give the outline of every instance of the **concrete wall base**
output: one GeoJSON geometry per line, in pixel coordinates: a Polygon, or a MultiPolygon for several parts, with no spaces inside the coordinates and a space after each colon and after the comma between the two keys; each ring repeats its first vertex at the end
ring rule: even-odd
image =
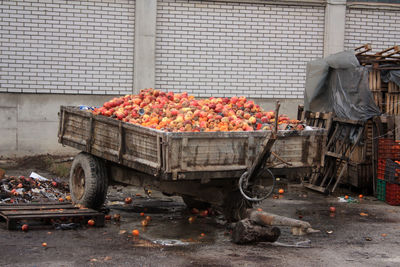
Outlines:
{"type": "Polygon", "coordinates": [[[114,96],[80,95],[33,94],[22,94],[0,93],[0,156],[10,157],[15,156],[23,156],[39,154],[57,154],[62,155],[76,153],[75,149],[64,147],[58,143],[57,132],[58,134],[58,113],[61,105],[69,105],[73,106],[84,105],[97,106],[101,105],[114,96]]]}

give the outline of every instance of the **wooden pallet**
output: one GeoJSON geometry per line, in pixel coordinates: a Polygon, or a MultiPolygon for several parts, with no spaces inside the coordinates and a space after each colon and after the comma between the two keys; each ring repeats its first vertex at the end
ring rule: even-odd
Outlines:
{"type": "MultiPolygon", "coordinates": [[[[400,46],[396,45],[383,50],[374,54],[369,53],[372,49],[371,44],[367,44],[356,48],[355,51],[356,56],[361,65],[365,66],[366,65],[379,64],[386,65],[390,64],[393,66],[388,66],[390,70],[394,65],[398,65],[400,62],[400,46]]],[[[382,66],[386,68],[388,67],[386,66],[382,66]]]]}
{"type": "Polygon", "coordinates": [[[17,230],[17,222],[21,220],[30,220],[53,219],[62,218],[60,217],[68,218],[79,217],[92,218],[96,221],[96,226],[104,226],[104,214],[94,210],[86,208],[78,208],[74,206],[70,203],[26,203],[22,204],[0,204],[0,216],[6,220],[8,230],[17,230]]]}
{"type": "Polygon", "coordinates": [[[364,66],[370,66],[371,68],[369,72],[369,87],[373,95],[374,101],[382,113],[393,114],[395,115],[400,114],[400,92],[393,82],[388,83],[382,80],[381,73],[382,70],[400,70],[400,46],[396,45],[391,47],[374,54],[367,53],[371,51],[371,44],[366,44],[361,46],[360,46],[355,49],[356,55],[360,63],[364,66]]]}
{"type": "Polygon", "coordinates": [[[322,171],[314,174],[308,182],[303,182],[303,185],[308,188],[314,190],[324,193],[331,193],[334,191],[341,180],[347,172],[348,164],[354,150],[364,133],[364,122],[337,118],[333,118],[334,129],[332,134],[330,134],[326,147],[327,151],[325,153],[325,165],[322,171]],[[354,142],[351,141],[351,133],[354,131],[356,135],[354,142]]]}
{"type": "Polygon", "coordinates": [[[375,104],[378,106],[381,112],[384,112],[385,108],[384,102],[384,98],[383,94],[385,94],[381,91],[370,91],[372,92],[375,104]]]}
{"type": "Polygon", "coordinates": [[[333,115],[332,111],[328,113],[318,112],[304,111],[304,106],[299,104],[298,108],[298,112],[297,116],[299,121],[300,120],[305,121],[306,125],[325,129],[329,132],[331,126],[333,115]]]}
{"type": "Polygon", "coordinates": [[[400,87],[395,84],[396,83],[390,82],[388,84],[388,91],[386,95],[386,113],[388,114],[399,115],[400,113],[400,87]]]}
{"type": "Polygon", "coordinates": [[[369,86],[371,91],[382,91],[381,89],[382,85],[381,74],[380,70],[372,69],[370,73],[369,74],[369,86]]]}

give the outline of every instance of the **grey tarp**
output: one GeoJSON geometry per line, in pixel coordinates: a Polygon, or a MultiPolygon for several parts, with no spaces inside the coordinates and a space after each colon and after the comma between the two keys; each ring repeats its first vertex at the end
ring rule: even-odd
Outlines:
{"type": "Polygon", "coordinates": [[[335,54],[323,59],[312,61],[307,64],[307,68],[306,85],[304,99],[305,110],[316,112],[333,112],[339,117],[354,120],[366,120],[381,113],[374,101],[368,83],[368,68],[360,66],[358,61],[353,52],[348,51],[335,54]]]}
{"type": "Polygon", "coordinates": [[[382,70],[381,73],[382,80],[387,83],[390,81],[391,81],[400,86],[400,70],[382,70]]]}

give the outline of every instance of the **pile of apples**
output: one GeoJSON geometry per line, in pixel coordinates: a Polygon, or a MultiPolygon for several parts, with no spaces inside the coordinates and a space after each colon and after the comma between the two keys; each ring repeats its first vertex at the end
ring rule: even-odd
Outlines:
{"type": "MultiPolygon", "coordinates": [[[[229,131],[241,131],[272,130],[275,119],[275,111],[265,111],[258,105],[244,97],[218,98],[213,97],[198,100],[185,92],[183,93],[164,92],[159,90],[149,89],[144,89],[137,95],[127,95],[123,97],[115,98],[107,102],[100,108],[95,108],[92,112],[96,115],[102,115],[126,122],[169,132],[200,132],[229,131]]],[[[301,121],[289,119],[287,115],[280,115],[278,119],[278,124],[279,130],[295,130],[300,131],[305,128],[301,121]]]]}

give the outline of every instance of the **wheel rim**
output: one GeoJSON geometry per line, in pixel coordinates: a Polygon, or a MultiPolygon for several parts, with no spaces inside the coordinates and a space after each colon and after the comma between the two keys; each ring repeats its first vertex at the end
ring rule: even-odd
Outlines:
{"type": "Polygon", "coordinates": [[[83,196],[84,195],[85,183],[85,174],[83,169],[80,165],[75,168],[73,175],[72,192],[76,199],[80,200],[83,196]]]}

